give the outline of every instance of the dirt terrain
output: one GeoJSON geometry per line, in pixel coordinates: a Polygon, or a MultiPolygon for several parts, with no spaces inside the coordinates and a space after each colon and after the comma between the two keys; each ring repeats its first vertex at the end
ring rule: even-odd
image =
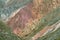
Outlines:
{"type": "MultiPolygon", "coordinates": [[[[7,21],[7,25],[9,25],[12,29],[15,34],[21,37],[23,37],[29,34],[33,31],[34,31],[35,27],[35,23],[40,23],[39,22],[39,20],[45,16],[51,11],[53,10],[51,9],[54,9],[60,5],[55,1],[54,2],[52,1],[48,1],[46,2],[42,0],[37,0],[39,1],[36,0],[32,0],[34,1],[28,4],[17,12],[16,14],[7,21]],[[52,3],[51,4],[51,2],[52,2],[52,3]],[[56,4],[56,5],[55,6],[55,4],[56,4]],[[58,5],[57,6],[57,4],[58,4],[58,5]]],[[[52,28],[50,27],[46,27],[44,28],[33,37],[33,40],[37,39],[38,37],[42,37],[45,32],[50,29],[52,28]]],[[[36,24],[36,25],[37,25],[38,24],[36,24]]]]}

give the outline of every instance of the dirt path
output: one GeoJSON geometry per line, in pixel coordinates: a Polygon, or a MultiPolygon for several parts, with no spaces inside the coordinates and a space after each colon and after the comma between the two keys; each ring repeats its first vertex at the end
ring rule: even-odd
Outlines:
{"type": "Polygon", "coordinates": [[[58,28],[60,28],[60,21],[58,21],[57,23],[54,24],[55,24],[49,27],[48,26],[42,29],[41,31],[38,32],[35,36],[32,37],[32,40],[35,40],[38,39],[39,37],[41,37],[47,34],[48,32],[51,32],[51,31],[53,32],[56,31],[58,28]],[[53,29],[54,29],[54,30],[53,29]],[[53,30],[53,31],[52,30],[53,30]]]}
{"type": "Polygon", "coordinates": [[[38,38],[44,36],[47,32],[48,34],[49,29],[53,28],[51,27],[46,27],[44,28],[33,37],[32,36],[32,40],[36,40],[38,38]]]}

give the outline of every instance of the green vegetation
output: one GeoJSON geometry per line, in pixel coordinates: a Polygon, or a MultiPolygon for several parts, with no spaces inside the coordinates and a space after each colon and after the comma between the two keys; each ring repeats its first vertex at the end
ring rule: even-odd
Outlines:
{"type": "Polygon", "coordinates": [[[8,18],[12,15],[10,14],[14,14],[12,13],[14,12],[20,8],[24,7],[26,5],[30,2],[32,1],[30,0],[9,0],[9,1],[6,5],[7,0],[0,0],[0,19],[6,20],[8,18]],[[4,17],[2,19],[1,15],[4,14],[3,17],[5,14],[6,18],[4,19],[3,19],[4,17]]]}
{"type": "Polygon", "coordinates": [[[36,40],[60,40],[60,28],[54,32],[48,34],[42,37],[43,38],[39,38],[36,40]]]}
{"type": "Polygon", "coordinates": [[[0,22],[0,40],[21,40],[21,38],[12,33],[11,29],[5,24],[1,21],[0,22]]]}

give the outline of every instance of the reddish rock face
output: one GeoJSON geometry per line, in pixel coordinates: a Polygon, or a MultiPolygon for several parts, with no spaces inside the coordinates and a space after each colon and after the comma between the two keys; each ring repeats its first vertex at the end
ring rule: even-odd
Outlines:
{"type": "Polygon", "coordinates": [[[14,28],[16,27],[23,28],[24,28],[26,23],[27,23],[30,18],[32,18],[33,15],[32,14],[31,9],[32,5],[30,4],[31,5],[27,5],[27,7],[25,7],[22,9],[13,17],[8,21],[8,25],[9,25],[14,28]]]}

